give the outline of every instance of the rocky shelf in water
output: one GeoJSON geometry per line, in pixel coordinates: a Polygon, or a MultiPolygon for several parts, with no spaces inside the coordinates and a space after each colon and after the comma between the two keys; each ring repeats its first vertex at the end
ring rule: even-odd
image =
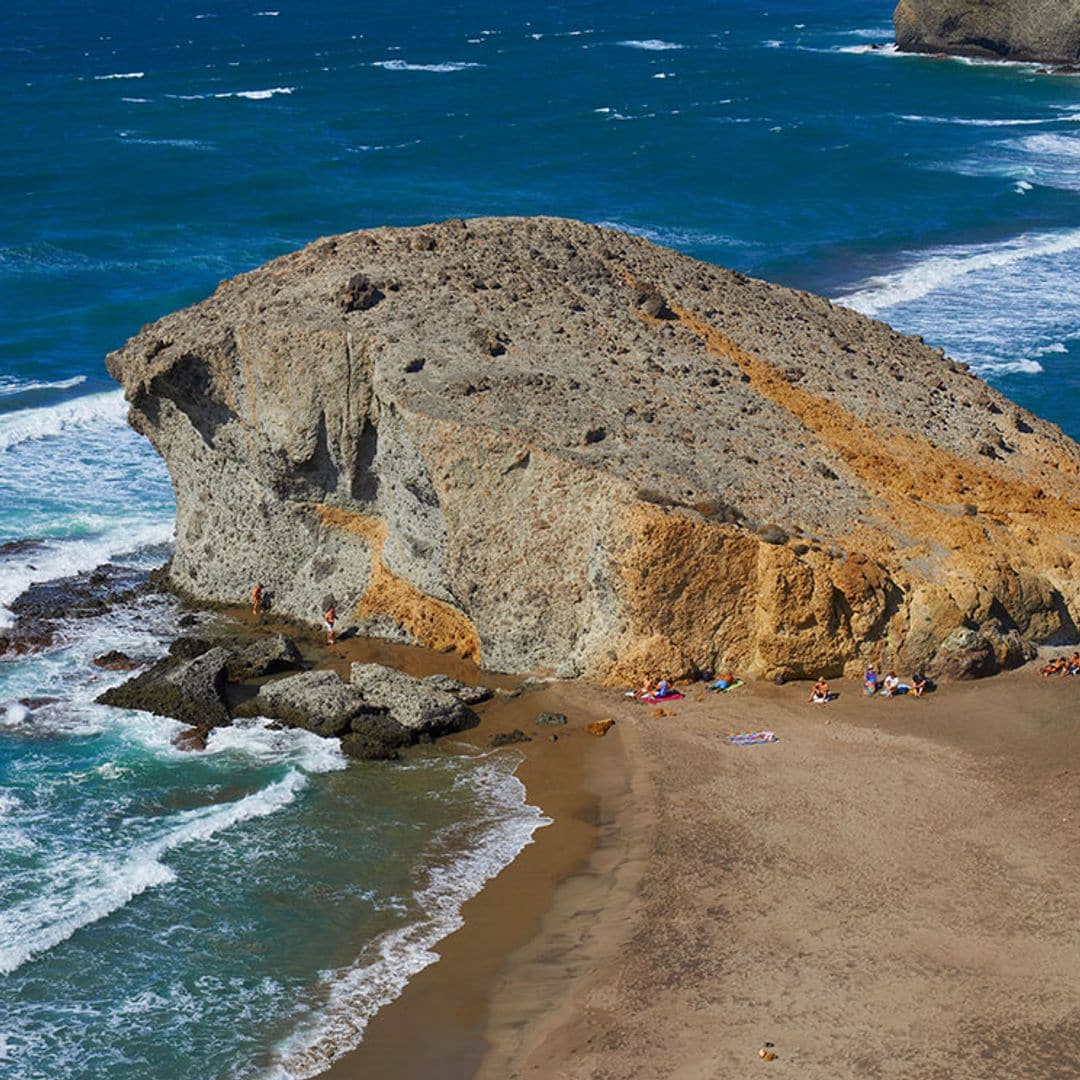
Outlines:
{"type": "Polygon", "coordinates": [[[751,279],[615,231],[566,220],[493,218],[359,232],[322,240],[221,285],[209,299],[148,326],[106,361],[127,394],[130,421],[165,458],[178,500],[176,546],[167,577],[180,592],[200,602],[239,604],[261,580],[276,613],[315,623],[328,593],[336,597],[341,628],[461,653],[493,671],[536,671],[630,684],[647,674],[732,669],[766,678],[851,674],[868,662],[941,675],[982,675],[1027,658],[1034,642],[1075,642],[1080,614],[1080,447],[935,349],[820,297],[751,279]]]}
{"type": "Polygon", "coordinates": [[[184,635],[173,642],[168,655],[125,682],[104,692],[96,701],[113,707],[137,709],[181,720],[191,726],[177,737],[178,745],[188,749],[202,749],[212,728],[230,724],[237,717],[265,717],[287,726],[302,728],[324,737],[341,739],[342,748],[349,757],[365,760],[395,759],[402,748],[474,726],[478,719],[469,706],[485,700],[492,695],[485,687],[470,687],[440,674],[421,680],[380,664],[353,664],[348,682],[331,670],[308,670],[295,642],[279,633],[246,642],[184,635]]]}
{"type": "Polygon", "coordinates": [[[902,51],[1016,61],[1030,61],[1061,65],[1071,70],[1080,62],[1080,0],[946,0],[899,0],[893,15],[897,46],[902,51]]]}

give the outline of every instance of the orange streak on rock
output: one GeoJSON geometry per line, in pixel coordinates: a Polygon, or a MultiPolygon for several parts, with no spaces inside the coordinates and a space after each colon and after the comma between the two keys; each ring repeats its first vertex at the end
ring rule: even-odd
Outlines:
{"type": "Polygon", "coordinates": [[[357,619],[380,615],[389,617],[401,625],[421,644],[440,651],[455,651],[463,657],[478,663],[480,659],[480,640],[474,624],[464,613],[448,604],[427,595],[389,570],[381,559],[387,535],[387,526],[383,519],[320,503],[316,508],[321,522],[327,526],[345,531],[364,540],[370,546],[372,567],[369,584],[354,609],[357,619]]]}

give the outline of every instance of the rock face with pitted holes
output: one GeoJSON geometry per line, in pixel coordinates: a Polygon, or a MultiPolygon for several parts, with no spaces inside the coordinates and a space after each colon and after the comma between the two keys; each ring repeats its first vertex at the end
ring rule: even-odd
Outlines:
{"type": "Polygon", "coordinates": [[[1080,0],[899,0],[893,15],[897,45],[903,51],[955,55],[1003,60],[1037,61],[1058,64],[1074,64],[1080,61],[1080,0]]]}
{"type": "Polygon", "coordinates": [[[274,611],[315,622],[327,593],[337,600],[338,627],[453,650],[500,671],[548,670],[612,683],[703,668],[785,677],[853,672],[866,663],[966,673],[956,651],[979,656],[979,674],[1016,661],[1035,641],[1073,641],[1080,612],[1080,447],[924,343],[822,299],[699,262],[629,235],[564,219],[458,220],[419,228],[385,228],[325,239],[221,285],[209,299],[147,327],[107,361],[130,401],[130,421],[165,457],[177,497],[176,551],[168,574],[179,589],[203,601],[244,603],[255,580],[264,583],[274,611]]]}

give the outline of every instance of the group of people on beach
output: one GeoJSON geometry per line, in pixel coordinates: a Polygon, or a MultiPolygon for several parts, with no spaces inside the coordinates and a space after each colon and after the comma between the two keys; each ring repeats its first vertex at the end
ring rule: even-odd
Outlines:
{"type": "MultiPolygon", "coordinates": [[[[912,676],[910,683],[903,683],[894,671],[889,671],[883,678],[872,666],[867,668],[864,674],[864,693],[868,696],[880,696],[890,698],[905,694],[921,697],[929,685],[929,680],[923,673],[917,673],[912,676]]],[[[808,700],[812,703],[823,704],[830,702],[836,695],[831,692],[827,680],[821,676],[813,686],[808,700]]]]}
{"type": "Polygon", "coordinates": [[[864,693],[868,696],[874,696],[879,693],[884,697],[890,698],[896,696],[909,693],[917,697],[922,696],[929,684],[927,676],[920,672],[913,675],[909,684],[902,683],[894,671],[890,671],[882,678],[878,672],[872,667],[867,667],[864,676],[864,693]]]}
{"type": "MultiPolygon", "coordinates": [[[[262,583],[258,581],[253,588],[251,593],[252,617],[259,619],[268,606],[268,598],[262,583]]],[[[327,644],[331,646],[335,643],[336,606],[332,601],[326,604],[323,613],[323,623],[327,636],[327,644]]]]}
{"type": "Polygon", "coordinates": [[[1041,676],[1067,675],[1080,676],[1080,652],[1074,652],[1071,657],[1062,656],[1050,660],[1040,670],[1041,676]]]}

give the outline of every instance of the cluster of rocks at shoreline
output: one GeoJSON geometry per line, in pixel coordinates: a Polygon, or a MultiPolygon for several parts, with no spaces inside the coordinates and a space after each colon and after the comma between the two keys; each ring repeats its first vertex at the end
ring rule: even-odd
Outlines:
{"type": "MultiPolygon", "coordinates": [[[[169,716],[191,725],[177,736],[177,744],[186,749],[202,749],[212,728],[229,725],[236,718],[263,716],[285,727],[303,728],[325,738],[340,738],[343,751],[351,758],[362,760],[396,760],[401,749],[474,726],[479,719],[469,706],[489,698],[492,692],[483,687],[467,686],[442,674],[419,679],[383,665],[353,663],[348,682],[331,670],[309,670],[293,640],[275,633],[242,645],[190,636],[177,638],[167,655],[127,681],[102,693],[97,703],[169,716]]],[[[110,662],[122,663],[124,654],[114,654],[110,662]]]]}
{"type": "MultiPolygon", "coordinates": [[[[90,618],[106,614],[115,607],[158,592],[161,586],[155,574],[142,569],[107,563],[89,572],[33,584],[8,605],[14,619],[13,626],[0,628],[0,655],[22,655],[46,649],[55,642],[61,624],[68,620],[90,618]]],[[[38,541],[18,541],[0,546],[0,556],[6,551],[32,549],[38,541]]]]}

